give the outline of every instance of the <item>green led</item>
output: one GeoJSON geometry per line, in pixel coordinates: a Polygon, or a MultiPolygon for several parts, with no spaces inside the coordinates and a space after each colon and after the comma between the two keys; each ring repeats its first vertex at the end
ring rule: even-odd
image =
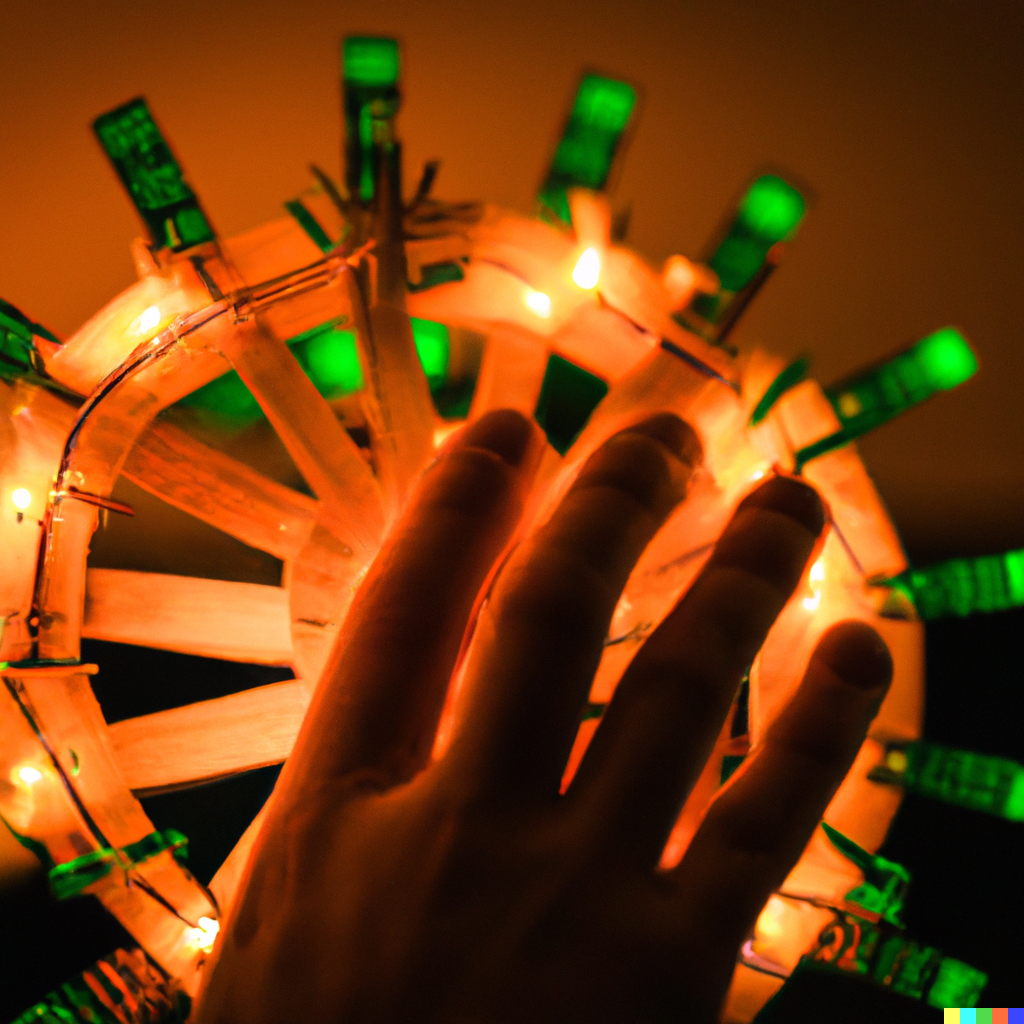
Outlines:
{"type": "Polygon", "coordinates": [[[910,569],[883,584],[898,588],[912,600],[921,618],[931,620],[948,617],[1003,611],[1024,606],[1024,548],[999,555],[983,556],[971,559],[955,559],[921,570],[910,569]]]}
{"type": "Polygon", "coordinates": [[[938,1008],[957,1007],[968,1008],[976,1006],[981,993],[988,981],[988,977],[985,973],[951,957],[944,957],[940,963],[937,973],[928,993],[927,1003],[938,1008]]]}
{"type": "Polygon", "coordinates": [[[133,202],[157,245],[179,251],[214,240],[215,235],[193,191],[184,179],[181,168],[156,125],[144,99],[138,98],[97,118],[92,125],[100,143],[128,191],[133,202]]]}
{"type": "Polygon", "coordinates": [[[551,355],[548,361],[534,417],[545,432],[551,445],[563,456],[585,425],[594,409],[607,393],[609,387],[605,381],[557,355],[551,355]]]}
{"type": "Polygon", "coordinates": [[[378,37],[348,37],[343,42],[343,70],[345,82],[364,87],[394,86],[400,77],[399,45],[395,39],[378,37]]]}
{"type": "MultiPolygon", "coordinates": [[[[708,262],[719,278],[722,291],[736,293],[751,281],[763,264],[772,245],[793,236],[805,212],[805,202],[799,192],[776,175],[766,175],[757,179],[750,188],[741,203],[735,219],[726,236],[708,262]]],[[[723,303],[719,302],[714,319],[721,318],[723,303]]]]}
{"type": "Polygon", "coordinates": [[[600,191],[607,183],[622,136],[631,118],[637,99],[636,90],[627,83],[587,73],[581,81],[571,112],[548,173],[538,195],[538,202],[543,216],[568,224],[571,220],[566,191],[574,186],[600,191]]]}
{"type": "Polygon", "coordinates": [[[374,121],[387,121],[397,112],[399,100],[398,83],[400,72],[399,48],[396,40],[382,37],[348,37],[342,43],[343,88],[345,119],[345,183],[350,195],[366,205],[373,199],[377,170],[374,143],[374,121]]]}
{"type": "Polygon", "coordinates": [[[860,371],[830,387],[826,393],[841,423],[841,430],[796,453],[797,469],[809,460],[843,445],[886,422],[939,392],[953,388],[970,378],[977,371],[977,360],[965,339],[956,329],[947,326],[879,365],[860,371]]]}
{"type": "Polygon", "coordinates": [[[1024,821],[1024,767],[1012,760],[948,748],[928,743],[913,743],[903,747],[893,747],[888,750],[882,763],[871,770],[869,777],[876,781],[902,786],[909,792],[951,804],[995,815],[1013,821],[1024,821]]]}
{"type": "Polygon", "coordinates": [[[749,235],[770,244],[789,238],[799,225],[805,212],[806,204],[801,194],[784,180],[774,175],[765,175],[756,180],[743,199],[738,212],[737,221],[749,235]]]}
{"type": "Polygon", "coordinates": [[[720,344],[736,318],[764,282],[776,263],[769,255],[774,246],[791,238],[796,232],[805,213],[806,203],[800,192],[780,177],[768,174],[756,179],[745,194],[725,235],[706,261],[718,276],[720,288],[716,294],[697,294],[689,306],[673,316],[685,329],[695,332],[713,344],[720,344]]]}
{"type": "Polygon", "coordinates": [[[911,350],[919,366],[935,390],[949,390],[968,380],[979,369],[975,355],[962,335],[953,327],[945,327],[921,341],[911,350]]]}

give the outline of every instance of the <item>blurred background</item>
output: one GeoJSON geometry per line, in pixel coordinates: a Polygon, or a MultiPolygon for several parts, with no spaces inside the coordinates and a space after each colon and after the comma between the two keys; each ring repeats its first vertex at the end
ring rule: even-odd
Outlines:
{"type": "MultiPolygon", "coordinates": [[[[529,212],[583,67],[631,80],[643,88],[642,110],[615,189],[614,206],[632,208],[627,242],[657,266],[673,252],[696,256],[756,170],[785,168],[812,187],[816,200],[787,258],[732,337],[738,345],[813,356],[815,374],[824,384],[950,322],[962,328],[981,357],[978,377],[875,431],[859,444],[915,564],[1024,546],[1024,330],[1018,310],[1024,255],[1024,85],[1024,9],[1014,0],[863,0],[855,4],[724,0],[521,0],[517,3],[284,0],[164,0],[158,5],[105,0],[5,0],[0,9],[0,295],[64,337],[134,279],[128,246],[142,228],[89,128],[95,116],[141,93],[146,96],[219,233],[230,236],[282,214],[281,203],[309,185],[308,162],[340,173],[339,38],[354,33],[398,35],[404,43],[402,132],[408,189],[427,158],[443,161],[435,192],[449,199],[481,198],[529,212]]],[[[1019,875],[1023,828],[910,798],[898,818],[885,854],[908,865],[916,879],[907,913],[918,936],[992,975],[982,1005],[1019,1005],[1024,990],[1013,944],[1024,891],[1019,875]]],[[[1024,615],[1004,614],[929,625],[928,739],[1023,760],[1020,652],[1024,615]]],[[[4,899],[0,928],[11,947],[0,956],[0,1021],[117,943],[88,903],[51,908],[38,878],[4,899]]],[[[104,666],[101,699],[110,720],[155,708],[162,678],[184,687],[162,707],[270,681],[230,675],[258,671],[120,650],[94,651],[104,666]]],[[[263,797],[273,779],[258,774],[148,807],[158,827],[174,825],[191,835],[194,856],[212,868],[263,797]]]]}

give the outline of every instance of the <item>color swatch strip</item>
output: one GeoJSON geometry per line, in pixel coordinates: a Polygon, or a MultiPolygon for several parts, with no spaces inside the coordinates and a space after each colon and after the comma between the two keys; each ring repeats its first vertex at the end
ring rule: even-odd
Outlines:
{"type": "Polygon", "coordinates": [[[945,1008],[944,1013],[944,1024],[1024,1024],[1024,1008],[945,1008]]]}

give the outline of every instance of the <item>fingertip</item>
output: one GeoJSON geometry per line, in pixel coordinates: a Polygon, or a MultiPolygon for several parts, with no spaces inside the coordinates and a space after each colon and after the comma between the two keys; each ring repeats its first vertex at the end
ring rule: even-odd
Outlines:
{"type": "Polygon", "coordinates": [[[887,646],[879,634],[865,622],[850,620],[835,625],[823,636],[816,650],[816,656],[839,678],[851,686],[864,691],[882,690],[888,687],[893,674],[893,661],[887,646]]]}
{"type": "Polygon", "coordinates": [[[815,536],[821,535],[825,522],[825,514],[822,501],[813,487],[793,477],[775,476],[763,484],[744,499],[740,506],[741,509],[760,508],[783,514],[794,520],[815,536]]]}
{"type": "Polygon", "coordinates": [[[523,467],[531,461],[530,456],[542,448],[540,431],[530,419],[513,409],[499,409],[487,413],[467,426],[457,435],[453,446],[481,449],[492,452],[513,468],[523,467]]]}

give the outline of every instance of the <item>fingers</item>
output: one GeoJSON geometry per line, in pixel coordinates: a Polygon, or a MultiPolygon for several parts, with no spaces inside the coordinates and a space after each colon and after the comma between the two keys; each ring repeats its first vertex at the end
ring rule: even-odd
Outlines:
{"type": "Polygon", "coordinates": [[[480,616],[466,670],[464,697],[459,704],[453,743],[446,760],[455,778],[476,780],[484,787],[555,795],[575,733],[578,716],[592,682],[615,604],[638,556],[685,492],[701,451],[694,431],[671,414],[661,414],[615,436],[590,458],[548,523],[514,553],[504,568],[480,616]]]}
{"type": "Polygon", "coordinates": [[[706,762],[743,673],[762,644],[770,626],[796,586],[825,522],[821,504],[812,488],[789,478],[774,478],[743,500],[718,542],[715,551],[685,597],[648,640],[624,674],[569,792],[615,856],[623,856],[647,868],[656,865],[679,810],[706,762]]]}
{"type": "Polygon", "coordinates": [[[889,684],[893,665],[882,638],[863,622],[845,622],[831,629],[817,646],[800,688],[766,734],[763,744],[753,752],[709,810],[675,875],[679,885],[678,896],[693,921],[703,922],[732,949],[737,948],[772,891],[780,886],[811,836],[831,798],[852,763],[889,684]]]}
{"type": "Polygon", "coordinates": [[[490,413],[462,430],[424,475],[406,511],[391,530],[355,598],[308,713],[281,784],[302,788],[319,780],[358,771],[374,784],[385,786],[409,779],[428,762],[436,726],[469,613],[485,577],[512,533],[543,448],[541,432],[520,414],[506,410],[490,413]]]}

